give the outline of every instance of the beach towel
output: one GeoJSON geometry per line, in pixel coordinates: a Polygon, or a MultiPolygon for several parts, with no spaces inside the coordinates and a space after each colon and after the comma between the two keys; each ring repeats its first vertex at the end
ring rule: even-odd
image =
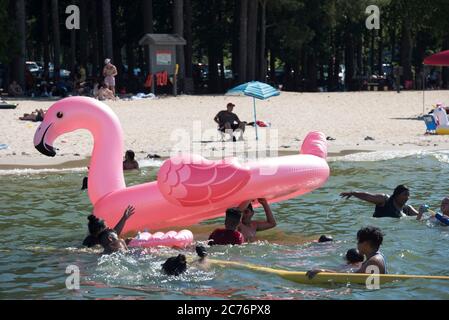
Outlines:
{"type": "Polygon", "coordinates": [[[16,109],[18,105],[16,104],[9,104],[3,101],[1,101],[0,104],[0,109],[16,109]]]}
{"type": "Polygon", "coordinates": [[[139,93],[135,95],[130,98],[130,100],[134,100],[151,99],[156,99],[156,96],[154,94],[150,93],[150,94],[139,93]]]}
{"type": "MultiPolygon", "coordinates": [[[[266,121],[262,121],[258,120],[259,121],[256,121],[257,126],[262,128],[271,127],[271,123],[266,121]]],[[[250,126],[254,126],[254,122],[251,122],[247,124],[250,126]]]]}

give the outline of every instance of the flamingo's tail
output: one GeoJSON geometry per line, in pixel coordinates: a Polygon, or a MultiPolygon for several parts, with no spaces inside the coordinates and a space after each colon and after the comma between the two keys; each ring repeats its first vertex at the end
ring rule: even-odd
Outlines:
{"type": "Polygon", "coordinates": [[[327,158],[328,147],[327,144],[326,137],[323,133],[319,132],[310,132],[304,141],[301,149],[300,154],[309,155],[313,155],[325,159],[327,158]]]}

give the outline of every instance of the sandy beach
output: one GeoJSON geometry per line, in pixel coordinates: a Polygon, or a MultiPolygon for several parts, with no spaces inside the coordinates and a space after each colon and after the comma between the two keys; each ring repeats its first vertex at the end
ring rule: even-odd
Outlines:
{"type": "MultiPolygon", "coordinates": [[[[258,120],[270,122],[273,127],[258,129],[261,139],[259,144],[267,147],[267,155],[297,153],[303,140],[309,131],[320,131],[337,140],[328,142],[330,157],[365,151],[433,150],[449,149],[449,139],[445,136],[425,136],[425,123],[416,119],[422,114],[423,92],[409,91],[398,94],[394,92],[307,93],[292,93],[284,92],[279,96],[266,101],[257,101],[257,110],[258,120]],[[375,140],[364,140],[370,136],[375,140]]],[[[182,150],[192,150],[209,158],[221,158],[226,151],[226,156],[247,149],[249,145],[255,142],[254,128],[249,127],[245,135],[246,143],[220,143],[213,117],[230,102],[237,104],[235,111],[242,121],[253,121],[252,99],[247,97],[223,96],[190,96],[184,95],[176,97],[162,97],[155,100],[119,101],[110,101],[106,102],[118,116],[123,128],[125,140],[125,149],[135,150],[138,160],[144,159],[148,154],[157,154],[165,158],[175,149],[179,148],[181,140],[188,142],[181,145],[182,150]]],[[[0,151],[0,169],[23,168],[42,168],[79,167],[87,164],[93,144],[90,134],[86,131],[78,131],[59,138],[54,144],[60,151],[55,159],[47,158],[38,153],[33,146],[33,136],[39,124],[17,120],[19,116],[39,108],[47,109],[55,102],[50,100],[19,100],[11,102],[20,104],[16,110],[0,110],[0,144],[7,144],[8,148],[0,151]]],[[[426,113],[431,110],[432,105],[440,101],[449,103],[449,91],[430,91],[425,93],[426,105],[426,113]]]]}

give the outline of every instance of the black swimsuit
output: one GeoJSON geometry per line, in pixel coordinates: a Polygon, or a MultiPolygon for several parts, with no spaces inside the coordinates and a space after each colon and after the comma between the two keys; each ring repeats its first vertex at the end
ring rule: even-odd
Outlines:
{"type": "Polygon", "coordinates": [[[393,198],[387,196],[386,201],[384,206],[376,206],[374,216],[372,217],[377,218],[382,218],[386,217],[397,218],[401,218],[405,213],[405,215],[409,215],[410,211],[410,206],[406,205],[401,209],[399,209],[395,206],[393,198]]]}

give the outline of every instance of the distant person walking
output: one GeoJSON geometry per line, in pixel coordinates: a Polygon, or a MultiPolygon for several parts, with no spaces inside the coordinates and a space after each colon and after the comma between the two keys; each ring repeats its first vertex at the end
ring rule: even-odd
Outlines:
{"type": "Polygon", "coordinates": [[[112,64],[110,59],[106,59],[105,62],[105,66],[103,70],[103,75],[105,78],[104,82],[108,88],[112,91],[114,95],[116,94],[115,89],[116,84],[115,82],[115,78],[118,74],[117,68],[112,64]]]}

